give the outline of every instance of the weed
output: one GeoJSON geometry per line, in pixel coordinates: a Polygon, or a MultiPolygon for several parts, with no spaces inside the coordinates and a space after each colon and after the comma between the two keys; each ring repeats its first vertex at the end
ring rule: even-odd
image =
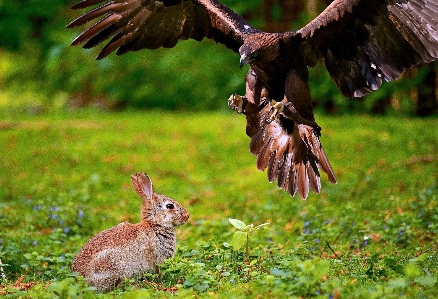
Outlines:
{"type": "Polygon", "coordinates": [[[266,223],[255,226],[252,224],[246,225],[243,221],[236,219],[231,219],[230,217],[229,221],[234,227],[238,229],[233,235],[231,243],[232,248],[236,251],[240,249],[246,244],[245,257],[245,262],[249,264],[249,236],[254,230],[258,230],[264,227],[270,223],[266,223]]]}

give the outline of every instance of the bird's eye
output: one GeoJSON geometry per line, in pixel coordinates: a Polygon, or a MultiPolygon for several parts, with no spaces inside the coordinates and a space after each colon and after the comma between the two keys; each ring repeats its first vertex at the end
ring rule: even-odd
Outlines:
{"type": "Polygon", "coordinates": [[[166,204],[166,208],[169,209],[174,209],[174,204],[170,203],[168,204],[166,204]]]}

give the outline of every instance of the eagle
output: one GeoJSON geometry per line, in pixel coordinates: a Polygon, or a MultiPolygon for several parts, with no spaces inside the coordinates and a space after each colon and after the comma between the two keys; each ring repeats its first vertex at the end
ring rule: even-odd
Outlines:
{"type": "Polygon", "coordinates": [[[321,190],[320,169],[327,174],[329,182],[336,183],[336,177],[320,142],[321,129],[315,121],[310,93],[308,68],[322,62],[342,94],[349,98],[361,97],[379,88],[383,81],[394,81],[407,69],[415,65],[434,61],[438,56],[438,0],[334,0],[324,11],[302,28],[285,32],[269,33],[255,29],[241,16],[217,0],[83,0],[74,5],[71,9],[90,9],[73,21],[66,28],[74,28],[96,20],[72,41],[72,45],[83,44],[83,48],[92,48],[106,41],[96,59],[101,59],[116,51],[116,56],[143,49],[172,48],[181,40],[193,39],[199,41],[208,38],[222,44],[240,55],[240,67],[248,64],[245,95],[232,94],[228,100],[228,107],[247,117],[246,133],[251,138],[249,149],[255,157],[258,170],[266,170],[269,182],[277,180],[278,186],[293,196],[298,192],[301,198],[306,199],[310,190],[318,194],[321,190]]]}

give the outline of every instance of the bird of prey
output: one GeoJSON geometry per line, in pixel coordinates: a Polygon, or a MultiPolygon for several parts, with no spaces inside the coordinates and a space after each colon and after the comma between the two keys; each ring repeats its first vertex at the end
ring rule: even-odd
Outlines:
{"type": "Polygon", "coordinates": [[[322,62],[342,94],[350,98],[361,97],[379,88],[383,81],[395,80],[407,69],[417,64],[431,62],[438,58],[438,0],[335,0],[316,18],[300,29],[286,32],[268,33],[254,29],[245,19],[217,0],[83,0],[74,5],[72,9],[94,8],[71,22],[67,28],[77,27],[98,19],[73,41],[72,45],[84,44],[83,48],[92,48],[103,42],[108,41],[96,59],[102,59],[114,51],[119,55],[132,51],[164,47],[173,48],[179,40],[193,39],[199,41],[208,38],[224,45],[240,55],[240,66],[249,64],[250,68],[246,76],[246,92],[243,97],[233,93],[228,100],[229,107],[247,116],[246,132],[250,139],[250,152],[257,156],[257,169],[267,170],[269,182],[277,180],[278,186],[294,196],[297,191],[301,198],[306,199],[310,189],[317,194],[321,191],[320,170],[326,172],[331,183],[336,183],[336,177],[319,140],[321,129],[315,121],[310,94],[308,68],[322,62]]]}

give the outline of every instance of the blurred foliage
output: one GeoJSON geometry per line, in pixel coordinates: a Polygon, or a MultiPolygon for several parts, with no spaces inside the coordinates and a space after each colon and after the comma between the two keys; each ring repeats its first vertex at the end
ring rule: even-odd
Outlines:
{"type": "MultiPolygon", "coordinates": [[[[173,49],[144,50],[139,53],[129,53],[120,57],[113,55],[101,61],[93,61],[99,49],[89,50],[68,46],[81,29],[68,30],[64,27],[83,12],[69,10],[74,1],[58,0],[49,1],[37,0],[1,0],[0,5],[0,87],[0,106],[31,108],[32,113],[67,105],[73,108],[87,105],[91,103],[107,108],[126,106],[141,108],[159,108],[173,110],[225,110],[227,97],[233,92],[244,93],[244,77],[247,69],[238,69],[238,55],[210,40],[205,40],[201,44],[192,40],[181,42],[173,49]]],[[[410,114],[415,113],[417,97],[416,87],[421,85],[428,73],[437,69],[435,63],[435,68],[419,68],[418,74],[410,73],[406,78],[390,84],[384,84],[383,88],[364,99],[351,101],[341,95],[321,64],[311,70],[311,88],[316,106],[321,107],[327,112],[340,113],[355,111],[384,113],[394,111],[410,114]]],[[[248,1],[224,0],[223,2],[249,20],[257,28],[270,31],[298,28],[311,19],[317,11],[321,11],[329,1],[319,0],[317,8],[311,8],[306,3],[312,1],[274,1],[264,0],[248,1]]]]}

